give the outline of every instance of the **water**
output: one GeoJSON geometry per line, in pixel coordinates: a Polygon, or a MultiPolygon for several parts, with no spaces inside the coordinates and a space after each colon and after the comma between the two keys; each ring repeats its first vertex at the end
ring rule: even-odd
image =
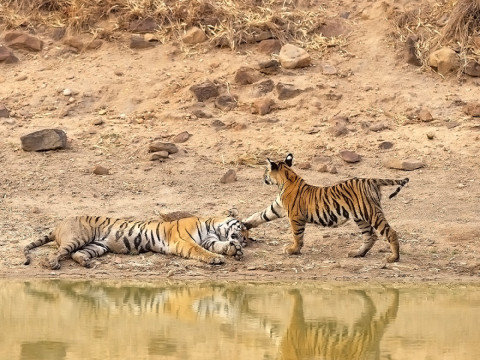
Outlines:
{"type": "Polygon", "coordinates": [[[399,287],[326,284],[266,284],[228,283],[214,284],[191,282],[186,283],[43,280],[1,280],[0,285],[0,359],[183,359],[244,359],[248,360],[287,359],[480,359],[480,286],[427,286],[416,287],[405,285],[399,287]]]}

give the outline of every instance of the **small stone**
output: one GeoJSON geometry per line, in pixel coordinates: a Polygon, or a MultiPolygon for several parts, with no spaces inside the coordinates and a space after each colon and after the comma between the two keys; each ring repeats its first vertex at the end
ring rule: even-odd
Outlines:
{"type": "Polygon", "coordinates": [[[332,174],[337,174],[338,172],[337,168],[334,166],[332,166],[328,168],[328,172],[332,174]]]}
{"type": "Polygon", "coordinates": [[[72,103],[76,100],[72,97],[70,97],[68,100],[69,103],[72,103]]]}
{"type": "Polygon", "coordinates": [[[7,46],[14,49],[22,49],[30,51],[35,51],[37,52],[43,50],[44,42],[40,39],[31,35],[25,33],[14,31],[16,32],[10,32],[5,35],[5,41],[7,42],[7,46]]]}
{"type": "Polygon", "coordinates": [[[329,121],[333,124],[332,125],[329,129],[329,131],[333,136],[337,137],[342,136],[347,134],[349,130],[348,130],[347,126],[348,122],[348,117],[344,116],[337,116],[332,119],[329,121]]]}
{"type": "Polygon", "coordinates": [[[153,18],[149,17],[147,17],[143,19],[134,20],[129,23],[129,31],[131,32],[143,34],[146,33],[151,33],[155,32],[157,26],[156,22],[153,18]]]}
{"type": "Polygon", "coordinates": [[[470,116],[475,117],[480,117],[480,102],[469,102],[471,103],[467,103],[463,109],[464,113],[470,116]]]}
{"type": "Polygon", "coordinates": [[[252,106],[251,110],[253,114],[265,115],[271,112],[271,107],[275,104],[273,100],[267,97],[265,98],[261,98],[256,100],[252,105],[252,106]]]}
{"type": "Polygon", "coordinates": [[[150,155],[150,159],[151,161],[155,161],[159,160],[163,161],[163,160],[168,158],[169,157],[169,153],[166,151],[157,151],[159,152],[155,152],[150,155]]]}
{"type": "Polygon", "coordinates": [[[145,41],[146,40],[142,37],[137,35],[133,35],[130,40],[130,45],[129,45],[131,49],[142,49],[151,48],[155,46],[155,45],[153,42],[145,41]]]}
{"type": "Polygon", "coordinates": [[[158,42],[159,40],[154,34],[148,33],[146,34],[144,34],[144,40],[148,42],[158,42]]]}
{"type": "Polygon", "coordinates": [[[92,170],[93,174],[98,175],[109,175],[109,169],[104,167],[100,165],[98,165],[92,170]]]}
{"type": "Polygon", "coordinates": [[[217,97],[219,94],[218,86],[212,82],[208,80],[204,82],[199,84],[193,85],[190,87],[190,91],[193,93],[197,100],[198,101],[203,102],[213,97],[217,97]]]}
{"type": "Polygon", "coordinates": [[[103,109],[99,110],[98,114],[100,115],[104,115],[107,114],[107,110],[106,109],[103,109]]]}
{"type": "Polygon", "coordinates": [[[308,162],[304,162],[297,164],[297,166],[299,169],[306,170],[311,168],[311,164],[308,162]]]}
{"type": "Polygon", "coordinates": [[[8,47],[4,46],[0,44],[0,62],[7,63],[5,64],[17,63],[19,60],[8,47]]]}
{"type": "Polygon", "coordinates": [[[350,27],[346,21],[341,18],[334,18],[332,19],[327,19],[323,21],[319,24],[318,30],[320,34],[327,38],[332,37],[336,37],[344,35],[348,35],[350,31],[350,27]]]}
{"type": "Polygon", "coordinates": [[[379,148],[383,150],[387,150],[392,148],[394,144],[391,142],[387,141],[383,141],[383,142],[379,144],[379,148]]]}
{"type": "Polygon", "coordinates": [[[410,171],[424,167],[425,165],[422,161],[414,159],[401,160],[399,159],[388,159],[384,161],[384,166],[388,168],[396,169],[401,170],[410,171]]]}
{"type": "Polygon", "coordinates": [[[78,50],[79,51],[81,51],[84,47],[85,46],[82,40],[78,37],[75,37],[71,36],[69,37],[68,37],[63,40],[63,44],[70,46],[78,50]]]}
{"type": "Polygon", "coordinates": [[[256,97],[264,96],[266,94],[273,91],[275,84],[272,79],[268,79],[263,81],[256,84],[255,85],[254,93],[256,97]]]}
{"type": "Polygon", "coordinates": [[[230,183],[237,181],[237,176],[235,170],[231,169],[230,169],[221,177],[220,182],[221,183],[225,184],[230,183]]]}
{"type": "Polygon", "coordinates": [[[328,64],[323,64],[322,67],[322,73],[326,75],[333,75],[337,74],[337,70],[335,66],[328,64]]]}
{"type": "Polygon", "coordinates": [[[174,143],[183,143],[187,141],[191,136],[187,131],[185,131],[178,134],[172,139],[174,143]]]}
{"type": "Polygon", "coordinates": [[[320,172],[324,173],[328,172],[328,165],[326,164],[320,164],[319,166],[318,164],[317,171],[320,172]]]}
{"type": "Polygon", "coordinates": [[[355,152],[353,151],[347,150],[343,150],[339,152],[339,155],[342,159],[343,160],[348,163],[355,163],[360,161],[361,160],[361,156],[355,152]]]}
{"type": "Polygon", "coordinates": [[[184,43],[193,45],[196,44],[201,43],[207,40],[207,36],[203,30],[197,27],[191,27],[193,28],[189,29],[183,37],[182,40],[184,43]]]}
{"type": "Polygon", "coordinates": [[[52,39],[57,41],[62,39],[64,37],[66,30],[66,28],[64,27],[56,27],[50,30],[50,36],[52,39]]]}
{"type": "Polygon", "coordinates": [[[0,103],[0,118],[9,118],[10,114],[9,110],[5,107],[6,106],[0,103]]]}
{"type": "Polygon", "coordinates": [[[386,124],[382,122],[376,122],[368,127],[368,128],[370,131],[379,132],[384,130],[388,128],[386,124]]]}
{"type": "Polygon", "coordinates": [[[435,138],[435,134],[433,133],[428,133],[426,134],[427,138],[427,139],[432,140],[435,138]]]}
{"type": "Polygon", "coordinates": [[[404,61],[409,64],[416,66],[420,66],[423,64],[422,63],[418,57],[416,51],[416,42],[418,41],[418,37],[413,35],[409,35],[406,40],[405,48],[404,53],[404,61]]]}
{"type": "Polygon", "coordinates": [[[97,118],[93,120],[92,123],[93,125],[98,126],[103,124],[104,123],[103,119],[99,118],[97,118]]]}
{"type": "Polygon", "coordinates": [[[273,39],[266,39],[268,40],[263,40],[258,44],[257,49],[260,53],[266,54],[268,55],[273,54],[277,54],[280,52],[281,48],[281,43],[279,40],[273,39]]]}
{"type": "Polygon", "coordinates": [[[22,136],[21,139],[22,149],[25,151],[43,151],[61,149],[65,148],[67,143],[67,137],[66,133],[62,130],[56,129],[46,129],[38,131],[22,136]]]}
{"type": "Polygon", "coordinates": [[[280,63],[276,60],[271,60],[260,62],[258,64],[258,68],[261,73],[268,75],[274,75],[279,73],[280,71],[280,63]]]}
{"type": "Polygon", "coordinates": [[[256,82],[260,79],[260,75],[257,70],[247,67],[242,67],[237,70],[237,71],[235,75],[235,82],[241,85],[245,85],[252,84],[256,82]]]}
{"type": "Polygon", "coordinates": [[[464,73],[470,76],[475,77],[480,77],[480,63],[472,59],[473,60],[469,60],[465,66],[464,71],[464,73]]]}
{"type": "Polygon", "coordinates": [[[120,76],[119,77],[124,75],[124,74],[123,72],[119,70],[115,70],[114,73],[116,76],[120,76]]]}
{"type": "Polygon", "coordinates": [[[156,152],[165,151],[169,153],[169,154],[173,154],[178,152],[178,149],[176,145],[172,143],[156,142],[155,143],[151,143],[149,146],[149,152],[156,152]]]}
{"type": "Polygon", "coordinates": [[[98,49],[103,45],[103,41],[100,39],[94,39],[87,43],[86,48],[90,50],[93,50],[98,49]]]}
{"type": "Polygon", "coordinates": [[[226,126],[225,123],[220,120],[217,119],[215,120],[211,123],[212,124],[210,125],[218,130],[225,127],[226,126]]]}
{"type": "Polygon", "coordinates": [[[280,63],[284,68],[288,69],[292,69],[304,67],[309,66],[311,62],[311,58],[309,54],[303,49],[291,44],[285,44],[281,49],[279,55],[279,59],[280,63]]]}
{"type": "Polygon", "coordinates": [[[447,47],[442,47],[442,48],[431,53],[428,60],[428,65],[435,69],[442,75],[447,75],[448,73],[457,71],[460,65],[459,61],[458,56],[455,51],[447,47]]]}
{"type": "Polygon", "coordinates": [[[16,81],[24,81],[28,79],[28,76],[24,74],[22,74],[15,78],[16,81]]]}
{"type": "Polygon", "coordinates": [[[202,109],[193,109],[192,112],[192,114],[196,116],[198,118],[211,118],[214,116],[210,113],[206,112],[202,109]]]}
{"type": "Polygon", "coordinates": [[[65,88],[63,91],[63,95],[66,96],[71,96],[72,94],[72,90],[68,88],[65,88]]]}
{"type": "Polygon", "coordinates": [[[294,86],[293,84],[279,83],[276,85],[276,89],[278,94],[278,99],[281,100],[285,100],[293,98],[299,95],[302,91],[294,86]]]}
{"type": "Polygon", "coordinates": [[[215,103],[215,107],[223,111],[229,111],[233,109],[237,106],[238,97],[235,95],[231,95],[225,94],[227,95],[222,95],[216,98],[215,103]]]}
{"type": "Polygon", "coordinates": [[[433,117],[429,111],[425,109],[421,109],[418,114],[418,118],[423,122],[429,122],[433,121],[433,117]]]}

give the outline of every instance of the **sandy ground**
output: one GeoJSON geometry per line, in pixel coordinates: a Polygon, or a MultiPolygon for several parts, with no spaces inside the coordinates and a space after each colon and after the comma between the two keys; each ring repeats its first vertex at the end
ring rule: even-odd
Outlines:
{"type": "Polygon", "coordinates": [[[255,85],[236,85],[233,79],[240,66],[253,66],[267,58],[250,45],[234,50],[198,47],[187,54],[174,44],[159,45],[152,49],[133,51],[122,42],[104,43],[100,49],[77,54],[63,50],[64,46],[45,37],[48,46],[39,54],[15,51],[21,62],[14,65],[0,65],[0,99],[14,114],[8,119],[0,119],[0,214],[1,220],[0,277],[151,278],[258,280],[365,280],[470,282],[480,280],[479,238],[480,174],[478,154],[480,145],[480,119],[467,116],[462,110],[463,102],[478,101],[480,81],[473,78],[442,77],[405,64],[387,37],[389,25],[381,13],[366,19],[352,13],[353,30],[346,47],[329,49],[326,54],[311,52],[314,64],[307,68],[284,71],[276,75],[264,75],[261,80],[289,83],[307,91],[290,100],[277,100],[275,91],[270,94],[276,104],[274,111],[264,116],[251,114],[250,107],[255,98],[255,85]],[[228,259],[223,266],[212,266],[179,257],[154,254],[131,256],[108,254],[94,261],[94,268],[86,269],[67,259],[59,272],[41,267],[41,258],[55,249],[50,245],[34,250],[31,266],[24,266],[23,246],[45,234],[60,220],[68,216],[88,214],[143,219],[157,218],[160,213],[182,210],[205,216],[218,215],[235,206],[243,218],[262,209],[275,198],[276,189],[262,184],[265,157],[280,160],[293,151],[297,165],[310,163],[310,169],[295,168],[310,184],[327,185],[352,177],[410,178],[410,183],[391,201],[385,196],[395,189],[385,189],[383,204],[387,218],[400,237],[401,262],[384,266],[386,244],[379,241],[364,259],[349,259],[346,254],[361,245],[360,235],[352,222],[336,230],[307,225],[304,250],[300,256],[287,256],[281,252],[291,237],[288,221],[284,218],[252,230],[253,243],[246,247],[243,261],[228,259]],[[189,87],[206,79],[219,81],[230,93],[238,95],[238,105],[233,111],[221,112],[210,99],[203,108],[212,118],[195,118],[191,108],[196,104],[189,87]],[[42,153],[24,152],[20,145],[20,136],[44,128],[61,128],[68,134],[69,149],[42,153]],[[188,142],[177,144],[181,151],[163,163],[149,160],[148,146],[153,140],[169,141],[184,130],[192,135],[188,142]],[[390,158],[422,160],[426,167],[409,172],[387,168],[382,163],[390,158]],[[337,115],[349,116],[348,134],[337,137],[330,132],[332,118],[337,115]],[[346,164],[337,154],[342,149],[354,150],[363,157],[358,164],[346,164]],[[428,109],[435,119],[431,122],[411,121],[406,116],[422,108],[428,109]],[[238,179],[235,183],[223,184],[218,180],[229,169],[235,169],[238,179]],[[110,175],[100,176],[91,173],[96,164],[110,169],[110,175]],[[338,74],[322,75],[323,64],[335,65],[338,74]],[[319,172],[322,162],[335,167],[338,173],[319,172]],[[383,141],[393,142],[393,148],[386,150],[378,148],[383,141]],[[72,101],[61,93],[64,88],[73,89],[72,101]],[[381,124],[385,129],[373,132],[369,127],[381,124]],[[215,126],[219,120],[226,126],[215,126]]]}

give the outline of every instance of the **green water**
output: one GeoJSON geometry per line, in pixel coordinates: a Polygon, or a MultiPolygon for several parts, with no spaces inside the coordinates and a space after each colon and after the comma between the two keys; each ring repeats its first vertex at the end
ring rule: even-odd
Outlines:
{"type": "Polygon", "coordinates": [[[227,359],[292,359],[480,359],[480,286],[415,286],[403,285],[399,287],[325,284],[266,284],[232,283],[212,284],[191,282],[170,284],[161,282],[124,281],[4,280],[0,282],[0,359],[227,359]]]}

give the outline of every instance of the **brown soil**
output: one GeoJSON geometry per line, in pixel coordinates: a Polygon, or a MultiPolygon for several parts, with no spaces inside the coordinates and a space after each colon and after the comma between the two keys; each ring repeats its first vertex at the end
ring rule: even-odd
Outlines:
{"type": "Polygon", "coordinates": [[[76,54],[62,51],[63,45],[52,41],[40,54],[15,51],[21,62],[14,65],[1,65],[0,99],[14,114],[11,119],[0,119],[1,163],[0,208],[2,240],[0,244],[0,277],[132,278],[173,279],[296,280],[478,281],[480,273],[479,243],[480,173],[478,156],[480,141],[480,120],[463,114],[463,102],[478,101],[480,81],[473,78],[443,78],[432,72],[422,72],[402,61],[387,39],[391,26],[375,3],[365,2],[365,8],[336,7],[338,11],[352,11],[353,31],[345,48],[331,47],[326,54],[311,52],[314,66],[263,77],[309,90],[290,100],[276,100],[276,110],[265,116],[251,114],[255,85],[234,84],[235,71],[242,66],[253,66],[267,58],[256,51],[256,45],[249,45],[234,51],[205,47],[196,48],[187,54],[173,44],[159,45],[152,49],[133,51],[122,41],[106,43],[99,49],[76,54]],[[218,215],[235,206],[243,218],[262,209],[275,198],[276,188],[262,185],[265,157],[282,160],[288,152],[294,152],[296,164],[309,162],[312,168],[296,170],[311,184],[328,185],[352,177],[410,178],[410,184],[391,200],[386,197],[395,188],[385,189],[383,205],[387,218],[400,237],[401,262],[384,266],[386,244],[379,241],[365,258],[351,259],[345,255],[360,246],[361,238],[353,223],[335,229],[307,226],[304,250],[300,256],[287,256],[281,252],[291,237],[288,221],[283,219],[262,226],[252,231],[253,242],[247,247],[243,261],[228,259],[223,266],[210,266],[191,260],[156,254],[129,256],[109,254],[94,261],[95,267],[86,269],[67,259],[58,272],[43,268],[41,259],[54,248],[48,245],[32,251],[32,264],[24,267],[23,246],[43,235],[60,220],[67,216],[88,214],[150,219],[171,211],[190,211],[202,216],[218,215]],[[217,80],[240,100],[233,111],[221,112],[210,99],[203,108],[214,118],[198,119],[190,113],[195,102],[188,87],[206,79],[217,80]],[[23,152],[19,136],[45,128],[64,129],[69,139],[69,149],[41,153],[23,152]],[[193,135],[187,142],[179,144],[180,152],[163,163],[149,161],[148,146],[154,139],[169,141],[183,130],[193,135]],[[423,169],[407,172],[385,168],[383,161],[390,158],[422,160],[426,165],[423,169]],[[335,115],[349,116],[348,135],[336,137],[328,130],[335,115]],[[431,122],[409,121],[407,115],[423,108],[429,109],[435,119],[431,122]],[[354,150],[363,157],[359,163],[347,164],[337,156],[342,149],[354,150]],[[237,170],[238,182],[221,184],[218,179],[230,168],[237,170]],[[319,157],[338,170],[336,174],[319,171],[319,157]],[[110,175],[100,176],[91,173],[96,164],[110,169],[110,175]],[[339,70],[336,75],[323,75],[321,69],[326,62],[339,70]],[[378,132],[368,130],[368,125],[383,123],[387,128],[378,132]],[[389,151],[378,148],[381,141],[391,141],[394,145],[389,151]],[[74,91],[72,104],[62,92],[66,87],[74,91]],[[223,129],[211,125],[216,119],[224,122],[223,129]],[[93,125],[100,118],[104,124],[93,125]]]}

